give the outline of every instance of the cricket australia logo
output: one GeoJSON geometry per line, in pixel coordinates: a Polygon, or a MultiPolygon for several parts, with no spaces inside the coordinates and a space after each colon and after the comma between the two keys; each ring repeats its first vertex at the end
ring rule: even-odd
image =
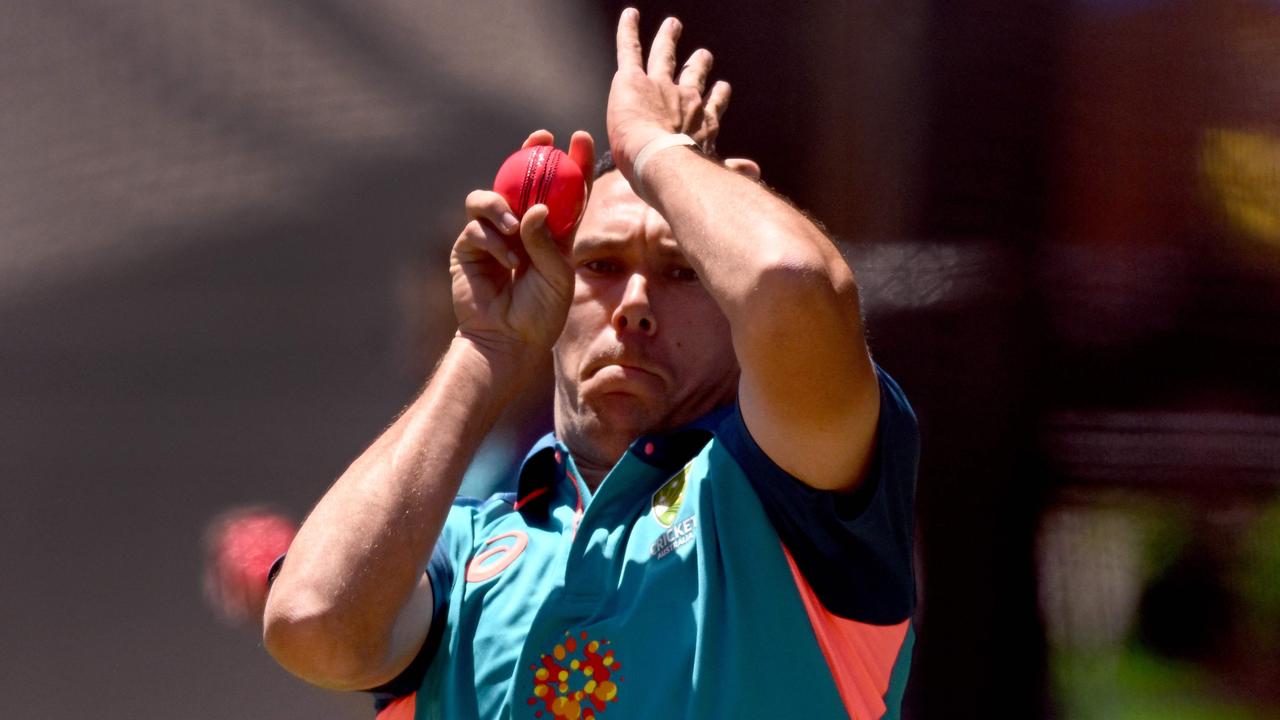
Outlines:
{"type": "Polygon", "coordinates": [[[683,504],[689,467],[687,466],[661,486],[652,496],[652,514],[655,519],[665,530],[651,546],[651,555],[655,558],[661,558],[677,548],[694,540],[693,530],[696,526],[696,518],[691,516],[677,523],[675,521],[683,504]]]}

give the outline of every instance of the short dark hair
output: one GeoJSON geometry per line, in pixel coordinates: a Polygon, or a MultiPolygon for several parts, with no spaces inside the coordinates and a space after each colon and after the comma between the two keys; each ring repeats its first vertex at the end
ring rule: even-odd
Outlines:
{"type": "Polygon", "coordinates": [[[605,174],[609,172],[618,169],[612,157],[610,150],[606,149],[596,159],[593,174],[593,179],[598,179],[605,174]]]}

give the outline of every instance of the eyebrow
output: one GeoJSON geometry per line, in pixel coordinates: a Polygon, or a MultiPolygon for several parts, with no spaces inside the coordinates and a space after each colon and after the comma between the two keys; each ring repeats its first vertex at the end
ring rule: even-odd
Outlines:
{"type": "Polygon", "coordinates": [[[625,237],[617,236],[596,235],[592,236],[582,237],[576,239],[572,250],[576,251],[580,249],[587,250],[598,250],[607,249],[625,246],[631,241],[625,237]]]}
{"type": "MultiPolygon", "coordinates": [[[[618,236],[599,235],[576,239],[573,248],[574,253],[618,251],[625,249],[634,241],[626,237],[618,236]]],[[[684,254],[675,242],[664,242],[659,244],[659,253],[665,256],[684,259],[684,254]]]]}

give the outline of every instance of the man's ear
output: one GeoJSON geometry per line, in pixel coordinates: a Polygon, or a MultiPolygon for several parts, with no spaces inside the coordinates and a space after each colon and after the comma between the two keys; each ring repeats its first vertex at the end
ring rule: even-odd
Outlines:
{"type": "Polygon", "coordinates": [[[761,171],[760,167],[755,161],[744,158],[725,158],[724,163],[725,167],[754,180],[759,180],[761,177],[761,171]]]}

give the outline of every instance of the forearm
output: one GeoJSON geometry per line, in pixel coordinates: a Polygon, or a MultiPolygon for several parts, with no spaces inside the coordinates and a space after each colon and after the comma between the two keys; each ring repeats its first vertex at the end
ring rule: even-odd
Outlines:
{"type": "Polygon", "coordinates": [[[522,361],[501,352],[485,352],[466,339],[455,339],[423,393],[347,470],[324,495],[298,533],[268,601],[264,628],[267,647],[286,668],[322,685],[357,685],[361,675],[375,676],[402,651],[391,642],[396,623],[419,582],[467,466],[478,444],[520,384],[522,361]]]}
{"type": "Polygon", "coordinates": [[[857,296],[853,274],[823,230],[802,213],[755,180],[681,146],[655,154],[644,167],[643,197],[666,218],[684,254],[736,329],[756,327],[773,316],[780,322],[807,324],[816,321],[827,330],[846,330],[861,337],[857,319],[857,296]],[[790,317],[787,308],[795,309],[801,317],[790,317]]]}
{"type": "Polygon", "coordinates": [[[741,370],[738,399],[754,438],[779,465],[815,488],[849,490],[865,475],[877,414],[879,389],[865,343],[854,275],[826,234],[801,212],[754,180],[681,147],[658,152],[644,165],[641,183],[645,197],[668,221],[678,244],[729,321],[735,351],[741,370]]]}

